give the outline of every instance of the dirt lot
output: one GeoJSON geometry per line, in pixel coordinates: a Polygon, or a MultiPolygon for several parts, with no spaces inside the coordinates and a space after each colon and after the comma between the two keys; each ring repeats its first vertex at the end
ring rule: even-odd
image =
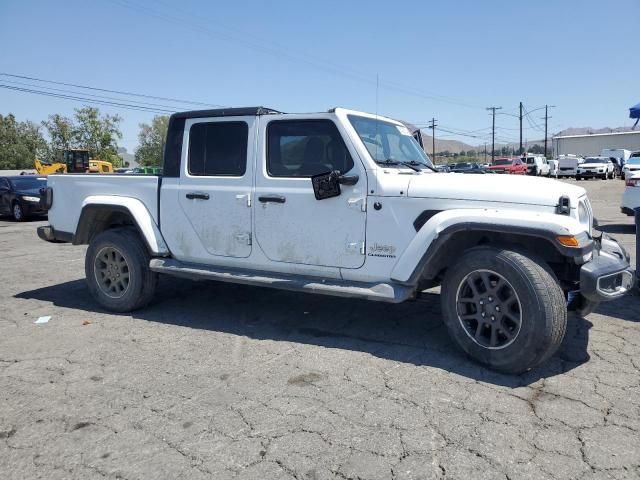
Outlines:
{"type": "MultiPolygon", "coordinates": [[[[17,224],[3,218],[0,222],[0,262],[4,282],[0,295],[0,478],[5,479],[62,479],[121,478],[125,479],[274,478],[511,478],[639,478],[640,474],[640,297],[631,297],[602,307],[585,319],[571,318],[567,337],[559,353],[542,368],[519,377],[497,375],[470,362],[451,344],[441,323],[439,298],[434,292],[419,301],[396,306],[221,284],[164,279],[154,305],[132,316],[103,313],[89,298],[83,279],[84,248],[43,243],[35,235],[36,222],[17,224]],[[47,325],[33,324],[42,315],[53,316],[47,325]]],[[[631,218],[619,215],[620,181],[584,181],[601,225],[631,249],[635,247],[631,218]]]]}

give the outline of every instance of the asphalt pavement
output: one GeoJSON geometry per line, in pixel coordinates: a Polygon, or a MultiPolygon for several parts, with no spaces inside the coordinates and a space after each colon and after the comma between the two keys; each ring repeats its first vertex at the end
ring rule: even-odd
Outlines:
{"type": "MultiPolygon", "coordinates": [[[[17,223],[0,218],[0,262],[3,286],[0,293],[0,478],[8,479],[273,479],[357,478],[362,479],[484,479],[613,479],[640,478],[640,296],[604,304],[586,318],[571,317],[567,335],[557,355],[540,368],[520,376],[498,375],[468,360],[450,341],[443,326],[437,290],[414,302],[391,305],[242,286],[164,278],[153,305],[131,315],[106,313],[93,302],[84,283],[84,247],[40,242],[34,231],[41,221],[17,223]],[[34,324],[38,318],[48,316],[48,323],[34,324]]],[[[576,181],[588,190],[601,229],[618,238],[628,249],[635,249],[632,219],[619,213],[623,181],[576,181]]]]}

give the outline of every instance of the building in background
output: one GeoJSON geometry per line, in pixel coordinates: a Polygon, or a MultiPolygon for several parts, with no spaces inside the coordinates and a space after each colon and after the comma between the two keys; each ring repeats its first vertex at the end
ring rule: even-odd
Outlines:
{"type": "Polygon", "coordinates": [[[629,132],[605,133],[578,135],[556,136],[552,138],[554,156],[573,154],[583,156],[590,156],[599,155],[603,149],[625,149],[633,151],[640,151],[640,131],[631,131],[629,132]]]}

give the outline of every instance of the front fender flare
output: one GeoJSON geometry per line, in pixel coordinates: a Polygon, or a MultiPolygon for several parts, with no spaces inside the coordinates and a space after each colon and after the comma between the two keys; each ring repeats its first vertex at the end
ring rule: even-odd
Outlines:
{"type": "Polygon", "coordinates": [[[398,260],[391,273],[391,280],[404,284],[415,285],[426,267],[437,254],[439,250],[453,234],[465,231],[485,231],[489,232],[515,234],[546,239],[551,241],[563,256],[577,257],[585,255],[593,249],[593,241],[582,225],[572,217],[550,213],[542,213],[520,210],[478,209],[457,209],[443,211],[430,218],[420,229],[398,260]],[[575,248],[563,247],[555,238],[561,235],[573,235],[580,239],[580,246],[575,248]]]}
{"type": "Polygon", "coordinates": [[[151,214],[145,205],[141,200],[130,197],[102,195],[97,195],[93,196],[88,196],[83,202],[80,216],[73,240],[74,244],[86,243],[91,229],[90,227],[94,216],[97,210],[106,209],[113,211],[119,211],[130,215],[147,245],[151,254],[157,256],[168,256],[170,252],[163,237],[151,214]]]}

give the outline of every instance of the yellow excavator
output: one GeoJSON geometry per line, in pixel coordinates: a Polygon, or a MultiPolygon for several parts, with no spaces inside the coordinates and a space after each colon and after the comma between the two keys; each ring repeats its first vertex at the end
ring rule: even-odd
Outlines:
{"type": "Polygon", "coordinates": [[[105,161],[93,159],[89,159],[89,151],[85,149],[72,149],[63,151],[63,162],[58,162],[48,163],[35,159],[34,164],[36,170],[39,175],[46,175],[60,173],[113,173],[113,167],[112,163],[105,161]]]}

